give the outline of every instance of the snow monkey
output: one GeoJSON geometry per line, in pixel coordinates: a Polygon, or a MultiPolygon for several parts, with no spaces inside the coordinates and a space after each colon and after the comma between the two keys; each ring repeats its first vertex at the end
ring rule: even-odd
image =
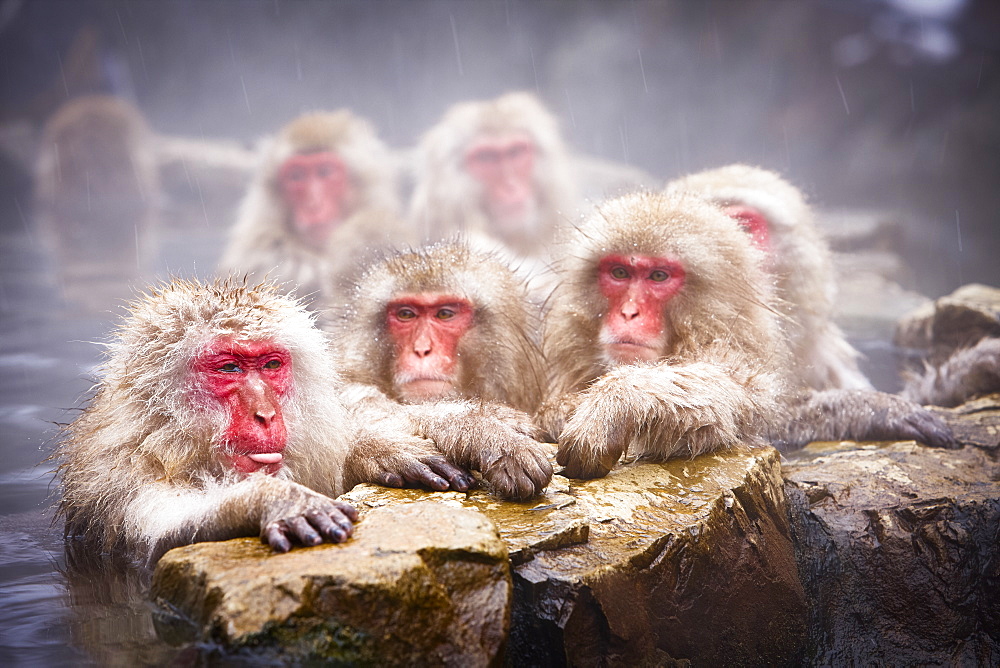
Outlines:
{"type": "Polygon", "coordinates": [[[543,348],[551,369],[550,394],[535,418],[546,434],[560,443],[557,459],[569,477],[590,478],[606,475],[624,453],[651,460],[698,454],[746,444],[763,445],[780,410],[781,363],[786,353],[761,252],[752,246],[737,224],[714,205],[695,196],[637,193],[606,201],[579,227],[570,232],[556,261],[560,280],[546,318],[543,348]]]}
{"type": "Polygon", "coordinates": [[[833,321],[836,280],[828,247],[814,224],[813,214],[801,192],[777,174],[760,168],[737,164],[686,176],[667,185],[668,192],[691,192],[710,199],[742,226],[756,246],[767,253],[766,266],[776,282],[784,334],[792,355],[786,400],[791,411],[787,434],[776,435],[777,444],[794,447],[812,440],[878,440],[915,439],[938,447],[955,445],[949,428],[936,416],[912,401],[875,390],[857,366],[858,353],[833,321]]]}
{"type": "Polygon", "coordinates": [[[491,100],[459,103],[450,108],[439,123],[423,135],[417,149],[415,186],[410,209],[411,223],[429,238],[444,238],[460,230],[474,239],[484,237],[498,240],[515,252],[527,256],[537,256],[558,222],[570,216],[577,201],[566,150],[556,120],[535,97],[527,93],[515,92],[491,100]]]}
{"type": "Polygon", "coordinates": [[[221,270],[237,274],[246,272],[290,282],[298,295],[320,293],[319,307],[340,296],[336,288],[367,249],[411,240],[399,217],[396,171],[391,155],[368,122],[344,110],[334,112],[312,113],[297,118],[282,129],[276,138],[265,145],[257,172],[242,203],[221,262],[221,270]]]}
{"type": "Polygon", "coordinates": [[[276,293],[272,286],[249,287],[229,281],[206,284],[177,280],[157,288],[131,304],[130,311],[110,343],[106,366],[92,402],[70,426],[57,451],[62,495],[59,512],[65,517],[67,537],[89,538],[102,553],[116,551],[151,565],[164,551],[182,544],[260,534],[276,551],[287,551],[293,542],[309,545],[346,540],[352,533],[353,507],[330,498],[344,492],[342,472],[353,434],[337,395],[341,387],[325,337],[299,303],[276,293]]]}
{"type": "MultiPolygon", "coordinates": [[[[537,341],[538,311],[529,304],[523,282],[496,256],[472,250],[464,243],[448,242],[390,255],[369,267],[357,283],[351,309],[342,320],[343,372],[351,387],[345,395],[362,424],[376,425],[371,434],[376,452],[388,453],[391,448],[377,445],[379,439],[425,447],[429,457],[443,453],[452,464],[480,472],[489,487],[500,497],[523,500],[542,492],[553,474],[544,445],[535,440],[536,431],[527,412],[535,410],[540,397],[544,370],[537,341]]],[[[432,488],[467,490],[474,479],[456,470],[453,475],[444,471],[432,488]]],[[[394,467],[376,455],[356,458],[357,465],[376,468],[356,475],[368,479],[394,467]]],[[[382,484],[400,486],[426,474],[426,469],[406,475],[385,475],[382,484]]]]}
{"type": "Polygon", "coordinates": [[[35,170],[40,230],[48,246],[53,250],[63,288],[71,301],[103,310],[116,298],[127,295],[127,284],[150,271],[155,248],[154,232],[156,205],[159,199],[160,187],[153,134],[139,110],[126,100],[109,95],[90,95],[69,100],[45,123],[35,170]]]}

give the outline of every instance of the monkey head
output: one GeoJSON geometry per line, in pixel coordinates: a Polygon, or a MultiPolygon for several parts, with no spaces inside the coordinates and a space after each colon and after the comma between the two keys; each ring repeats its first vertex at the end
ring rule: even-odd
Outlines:
{"type": "Polygon", "coordinates": [[[493,233],[514,247],[538,234],[544,219],[553,218],[566,211],[573,198],[565,147],[555,118],[533,95],[516,91],[491,100],[466,102],[452,106],[440,122],[425,134],[420,145],[422,179],[414,193],[415,203],[423,202],[422,210],[433,219],[441,215],[442,210],[460,214],[462,224],[480,219],[485,228],[480,231],[493,233]]]}
{"type": "MultiPolygon", "coordinates": [[[[324,246],[333,231],[347,219],[378,190],[386,188],[384,170],[389,160],[388,152],[367,122],[342,109],[332,113],[313,113],[298,118],[283,128],[273,146],[270,157],[271,189],[274,197],[285,209],[285,220],[289,230],[306,244],[324,246]]],[[[377,193],[381,197],[393,198],[388,193],[377,193]]]]}
{"type": "Polygon", "coordinates": [[[795,252],[790,240],[812,232],[802,228],[811,228],[812,214],[801,192],[775,172],[743,164],[734,164],[685,176],[667,184],[667,192],[687,192],[699,195],[719,205],[731,217],[737,220],[759,248],[769,254],[769,266],[780,263],[782,257],[795,252]]]}
{"type": "Polygon", "coordinates": [[[132,438],[164,465],[170,475],[184,475],[184,471],[205,470],[221,475],[260,472],[283,475],[287,466],[302,466],[302,456],[287,456],[311,428],[300,416],[305,409],[313,413],[320,398],[314,389],[336,379],[323,334],[313,326],[312,318],[296,300],[279,295],[273,285],[251,287],[227,281],[208,284],[176,280],[155,290],[130,306],[130,316],[112,344],[104,389],[122,394],[121,403],[138,414],[130,423],[147,425],[155,433],[132,438]],[[185,438],[156,438],[155,428],[166,425],[189,435],[185,438]]]}
{"type": "MultiPolygon", "coordinates": [[[[761,268],[762,257],[738,226],[717,207],[700,198],[683,194],[636,193],[605,202],[568,238],[561,263],[564,280],[553,299],[553,327],[576,328],[577,333],[559,330],[545,335],[583,340],[578,347],[558,347],[581,359],[588,347],[597,353],[597,363],[604,368],[621,364],[656,361],[667,357],[684,355],[717,341],[730,340],[739,345],[741,323],[750,318],[760,321],[754,326],[770,327],[756,295],[769,292],[769,280],[761,268]]],[[[752,347],[754,342],[747,336],[747,346],[752,347]]]]}
{"type": "Polygon", "coordinates": [[[356,285],[352,308],[344,322],[347,377],[380,387],[387,394],[401,401],[416,402],[452,397],[481,398],[520,407],[538,399],[529,367],[539,368],[529,332],[537,331],[537,314],[530,308],[523,282],[498,256],[472,250],[463,243],[441,243],[411,251],[398,253],[370,266],[356,285]]]}

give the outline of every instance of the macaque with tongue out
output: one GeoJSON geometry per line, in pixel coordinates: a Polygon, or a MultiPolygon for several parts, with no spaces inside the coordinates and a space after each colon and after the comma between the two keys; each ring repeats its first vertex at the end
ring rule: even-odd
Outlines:
{"type": "Polygon", "coordinates": [[[315,301],[315,307],[326,307],[343,295],[339,290],[359,261],[379,247],[415,241],[412,234],[400,220],[395,160],[368,122],[345,110],[305,114],[285,126],[274,139],[264,145],[257,173],[244,199],[220,264],[222,270],[236,274],[248,273],[288,283],[284,288],[315,301]]]}
{"type": "MultiPolygon", "coordinates": [[[[61,485],[60,513],[66,518],[66,537],[98,552],[119,552],[150,564],[168,549],[183,544],[257,534],[277,551],[287,551],[292,546],[344,541],[351,535],[355,509],[331,498],[347,490],[343,472],[353,457],[379,457],[383,468],[369,464],[365,469],[370,478],[352,478],[351,484],[365,480],[373,482],[413,467],[417,457],[402,444],[393,446],[391,453],[356,449],[356,431],[339,397],[344,388],[325,335],[314,326],[312,316],[297,302],[268,285],[252,287],[231,280],[207,284],[176,280],[135,301],[110,345],[107,364],[93,400],[69,426],[57,452],[61,485]]],[[[443,463],[437,466],[445,475],[457,475],[457,468],[443,463]]]]}

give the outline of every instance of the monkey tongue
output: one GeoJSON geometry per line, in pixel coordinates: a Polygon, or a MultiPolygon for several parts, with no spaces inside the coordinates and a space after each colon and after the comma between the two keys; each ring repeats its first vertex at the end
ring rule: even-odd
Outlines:
{"type": "Polygon", "coordinates": [[[252,461],[262,464],[276,464],[281,462],[283,458],[282,453],[277,452],[273,453],[267,453],[251,454],[245,455],[252,461]]]}

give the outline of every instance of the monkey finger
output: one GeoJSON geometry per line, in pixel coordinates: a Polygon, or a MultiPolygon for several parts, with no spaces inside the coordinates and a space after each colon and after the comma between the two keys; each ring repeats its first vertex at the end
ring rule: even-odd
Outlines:
{"type": "Polygon", "coordinates": [[[449,481],[439,475],[428,465],[415,459],[407,463],[403,473],[404,476],[408,482],[426,486],[438,491],[444,491],[449,489],[449,481]]]}
{"type": "Polygon", "coordinates": [[[376,476],[377,483],[383,486],[397,488],[402,488],[406,482],[398,473],[390,471],[383,471],[376,476]]]}
{"type": "Polygon", "coordinates": [[[349,525],[358,520],[358,511],[354,506],[346,502],[337,500],[333,500],[334,505],[349,521],[349,525]]]}
{"type": "Polygon", "coordinates": [[[344,542],[353,535],[354,527],[354,522],[357,518],[356,511],[351,518],[335,509],[329,512],[329,517],[339,528],[339,534],[335,533],[334,542],[344,542]]]}
{"type": "Polygon", "coordinates": [[[344,537],[340,528],[331,518],[327,513],[320,511],[310,511],[305,516],[312,526],[323,536],[333,542],[342,542],[344,537]]]}
{"type": "Polygon", "coordinates": [[[277,521],[269,523],[264,529],[263,537],[274,552],[287,553],[291,548],[291,544],[285,534],[287,529],[283,521],[277,521]]]}
{"type": "Polygon", "coordinates": [[[304,516],[295,516],[285,520],[288,525],[291,532],[303,546],[313,546],[322,542],[322,538],[307,520],[304,516]]]}
{"type": "Polygon", "coordinates": [[[458,491],[467,491],[475,484],[475,478],[471,473],[464,470],[453,464],[443,457],[431,457],[424,460],[424,463],[434,470],[437,474],[447,479],[450,483],[451,488],[458,491]]]}
{"type": "Polygon", "coordinates": [[[911,415],[907,421],[913,432],[913,438],[929,446],[951,449],[962,447],[954,435],[951,428],[941,419],[929,411],[924,411],[911,415]]]}

